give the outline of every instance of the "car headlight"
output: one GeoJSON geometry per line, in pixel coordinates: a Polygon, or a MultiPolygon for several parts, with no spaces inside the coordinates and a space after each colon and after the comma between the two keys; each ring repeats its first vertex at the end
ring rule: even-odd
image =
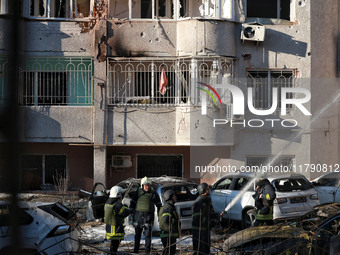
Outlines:
{"type": "Polygon", "coordinates": [[[318,194],[312,194],[310,197],[311,200],[317,200],[318,198],[318,194]]]}
{"type": "Polygon", "coordinates": [[[74,228],[72,228],[72,225],[61,225],[57,226],[51,230],[47,236],[47,237],[51,237],[56,236],[63,235],[67,233],[72,232],[70,231],[74,228]]]}

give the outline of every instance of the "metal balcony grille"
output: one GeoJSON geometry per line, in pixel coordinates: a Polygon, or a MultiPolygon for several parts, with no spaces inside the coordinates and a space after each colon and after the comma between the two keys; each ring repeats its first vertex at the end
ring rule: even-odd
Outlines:
{"type": "MultiPolygon", "coordinates": [[[[278,109],[282,108],[281,107],[281,88],[290,87],[294,87],[294,70],[256,70],[252,71],[248,71],[247,78],[248,76],[248,87],[254,88],[253,97],[253,104],[256,109],[271,109],[273,99],[272,95],[273,87],[278,88],[278,109]]],[[[293,93],[288,93],[286,98],[293,98],[293,93]]],[[[291,109],[293,105],[287,105],[287,109],[291,109]]]]}
{"type": "Polygon", "coordinates": [[[19,75],[19,104],[27,106],[32,105],[77,105],[81,106],[86,105],[92,105],[93,101],[93,84],[92,80],[93,74],[93,58],[87,58],[69,57],[63,58],[43,57],[41,58],[30,58],[25,60],[22,68],[20,68],[19,75]]]}
{"type": "Polygon", "coordinates": [[[213,85],[221,81],[224,75],[232,76],[232,59],[220,58],[194,59],[132,59],[117,59],[111,58],[108,63],[109,77],[108,76],[109,92],[109,105],[116,106],[180,106],[191,105],[199,103],[199,93],[197,89],[199,81],[213,85]],[[167,80],[165,92],[161,93],[162,75],[164,79],[164,73],[167,80]]]}

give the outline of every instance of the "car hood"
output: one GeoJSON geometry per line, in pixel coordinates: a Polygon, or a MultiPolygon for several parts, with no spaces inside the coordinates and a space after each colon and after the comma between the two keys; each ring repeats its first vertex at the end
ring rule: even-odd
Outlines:
{"type": "Polygon", "coordinates": [[[246,243],[263,238],[280,238],[284,239],[295,238],[301,238],[308,239],[309,237],[307,233],[304,230],[293,225],[275,225],[273,226],[266,226],[252,227],[238,232],[230,236],[224,243],[224,251],[234,248],[246,243]]]}

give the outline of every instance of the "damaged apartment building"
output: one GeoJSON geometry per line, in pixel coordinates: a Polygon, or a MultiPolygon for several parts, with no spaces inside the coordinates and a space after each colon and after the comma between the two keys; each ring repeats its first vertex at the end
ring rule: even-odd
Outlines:
{"type": "MultiPolygon", "coordinates": [[[[302,164],[323,164],[334,165],[339,163],[339,111],[336,103],[329,106],[326,111],[319,113],[336,95],[338,88],[336,81],[338,64],[339,4],[336,0],[102,0],[21,0],[16,7],[20,9],[21,43],[18,76],[17,97],[21,119],[19,137],[22,150],[20,154],[20,186],[22,190],[53,189],[56,176],[69,176],[71,188],[90,190],[95,182],[100,182],[109,187],[126,178],[165,175],[184,177],[210,183],[225,173],[202,171],[208,166],[233,169],[264,164],[269,161],[274,165],[299,169],[302,164]],[[281,92],[283,88],[302,88],[311,92],[311,99],[302,106],[313,115],[307,115],[295,104],[286,104],[286,114],[281,114],[281,92]],[[244,108],[240,115],[236,107],[235,93],[230,85],[244,97],[244,105],[238,101],[238,107],[244,108]],[[250,111],[248,100],[255,109],[271,113],[262,116],[250,111]],[[271,112],[272,106],[276,100],[279,105],[271,112]],[[217,126],[214,120],[220,120],[217,126]]],[[[0,0],[1,55],[0,70],[0,101],[5,105],[8,89],[8,42],[5,37],[11,12],[10,0],[0,0]]],[[[301,95],[289,92],[286,97],[291,100],[301,95]]],[[[309,178],[315,177],[315,173],[302,171],[309,178]]],[[[6,138],[1,134],[1,142],[6,143],[6,138]]]]}

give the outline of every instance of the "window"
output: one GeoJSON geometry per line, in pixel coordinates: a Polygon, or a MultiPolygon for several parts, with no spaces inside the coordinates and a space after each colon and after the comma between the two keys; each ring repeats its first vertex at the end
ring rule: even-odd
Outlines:
{"type": "Polygon", "coordinates": [[[247,17],[266,18],[270,18],[283,19],[290,20],[290,1],[292,0],[247,0],[247,17]]]}
{"type": "Polygon", "coordinates": [[[28,106],[32,105],[36,106],[43,105],[92,105],[92,67],[93,69],[92,59],[88,58],[33,58],[27,60],[21,70],[20,75],[19,103],[24,106],[28,106]]]}
{"type": "Polygon", "coordinates": [[[145,176],[152,177],[156,177],[164,175],[182,177],[183,169],[183,155],[137,155],[137,178],[142,178],[145,176]]]}
{"type": "Polygon", "coordinates": [[[215,185],[214,189],[219,189],[217,190],[225,189],[229,189],[230,185],[232,182],[233,178],[231,176],[230,178],[226,178],[222,180],[218,183],[215,185]]]}
{"type": "Polygon", "coordinates": [[[93,0],[26,0],[26,5],[27,15],[30,17],[58,18],[81,18],[88,17],[92,16],[93,11],[92,10],[93,4],[94,4],[93,0]]]}
{"type": "Polygon", "coordinates": [[[281,156],[276,159],[273,162],[271,157],[263,156],[255,157],[257,156],[250,156],[248,157],[247,158],[247,163],[246,161],[247,166],[254,167],[260,167],[265,166],[268,164],[270,164],[270,166],[274,166],[287,167],[283,170],[289,169],[289,171],[293,171],[293,170],[295,166],[295,157],[293,156],[281,156]]]}
{"type": "Polygon", "coordinates": [[[237,180],[235,184],[234,190],[242,190],[247,185],[248,181],[246,178],[241,178],[237,179],[237,180]]]}
{"type": "MultiPolygon", "coordinates": [[[[199,81],[212,85],[229,81],[232,76],[232,60],[222,58],[220,59],[175,59],[171,60],[163,59],[128,60],[122,59],[110,59],[109,64],[109,104],[117,106],[143,106],[147,105],[160,106],[168,106],[187,105],[199,103],[200,93],[198,86],[199,81]],[[166,76],[167,84],[162,94],[160,88],[161,82],[166,76]]],[[[224,93],[221,89],[216,89],[223,97],[224,93]]]]}
{"type": "Polygon", "coordinates": [[[45,185],[50,185],[48,186],[56,185],[56,182],[59,175],[65,177],[67,173],[66,172],[67,167],[66,164],[66,155],[23,155],[21,158],[21,186],[22,190],[31,190],[40,189],[45,185]]]}
{"type": "MultiPolygon", "coordinates": [[[[278,88],[277,103],[277,109],[281,109],[281,88],[294,87],[294,71],[290,70],[288,71],[284,70],[278,71],[272,70],[267,71],[248,71],[247,74],[248,82],[247,80],[248,87],[253,88],[253,106],[257,109],[270,109],[272,105],[273,93],[273,88],[278,88]]],[[[292,93],[289,93],[285,96],[290,99],[294,97],[292,93]]],[[[290,110],[292,109],[292,105],[287,105],[287,109],[290,110]]]]}
{"type": "Polygon", "coordinates": [[[234,19],[234,0],[203,0],[191,2],[187,0],[141,0],[137,1],[119,0],[110,0],[110,18],[117,18],[140,19],[177,19],[189,17],[202,17],[213,18],[234,19]]]}

